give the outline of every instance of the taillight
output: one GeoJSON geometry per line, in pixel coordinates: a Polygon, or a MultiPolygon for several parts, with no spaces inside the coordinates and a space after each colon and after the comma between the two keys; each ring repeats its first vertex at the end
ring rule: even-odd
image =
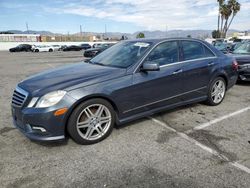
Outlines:
{"type": "Polygon", "coordinates": [[[232,64],[233,71],[234,70],[238,70],[239,66],[238,62],[235,60],[234,60],[232,64]]]}

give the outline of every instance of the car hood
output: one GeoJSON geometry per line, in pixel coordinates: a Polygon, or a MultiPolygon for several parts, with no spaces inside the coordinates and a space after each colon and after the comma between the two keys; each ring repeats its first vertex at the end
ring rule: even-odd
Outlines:
{"type": "Polygon", "coordinates": [[[240,65],[247,64],[249,64],[250,62],[250,54],[231,54],[231,56],[233,56],[237,61],[240,65]]]}
{"type": "Polygon", "coordinates": [[[63,90],[68,91],[77,88],[101,82],[118,77],[120,77],[126,74],[126,69],[115,68],[111,67],[97,65],[85,63],[82,62],[80,63],[68,66],[64,66],[60,68],[53,69],[49,71],[43,72],[30,77],[18,84],[18,86],[32,94],[34,96],[38,95],[42,95],[49,92],[57,90],[63,90]]]}

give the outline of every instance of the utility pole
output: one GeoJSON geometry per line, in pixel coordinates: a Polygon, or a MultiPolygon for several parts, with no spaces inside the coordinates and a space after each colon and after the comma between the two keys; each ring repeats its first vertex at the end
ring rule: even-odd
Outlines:
{"type": "Polygon", "coordinates": [[[107,35],[107,27],[105,23],[105,37],[107,37],[106,33],[107,35]]]}
{"type": "Polygon", "coordinates": [[[26,30],[29,35],[29,29],[28,22],[26,22],[26,30]]]}
{"type": "Polygon", "coordinates": [[[167,38],[168,27],[166,24],[166,36],[167,38]]]}
{"type": "Polygon", "coordinates": [[[82,38],[82,25],[80,25],[80,35],[82,38]]]}

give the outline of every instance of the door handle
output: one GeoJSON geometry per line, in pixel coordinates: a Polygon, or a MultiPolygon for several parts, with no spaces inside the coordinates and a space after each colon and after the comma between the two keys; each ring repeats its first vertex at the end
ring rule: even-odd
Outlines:
{"type": "Polygon", "coordinates": [[[212,66],[216,63],[213,62],[210,62],[209,61],[208,66],[212,66]]]}
{"type": "Polygon", "coordinates": [[[181,69],[179,69],[175,71],[171,74],[175,75],[183,72],[183,70],[181,69]]]}

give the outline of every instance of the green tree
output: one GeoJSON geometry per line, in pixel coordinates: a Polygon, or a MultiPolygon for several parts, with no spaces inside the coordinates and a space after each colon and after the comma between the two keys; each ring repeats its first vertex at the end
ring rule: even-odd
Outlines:
{"type": "Polygon", "coordinates": [[[145,37],[144,33],[141,32],[137,34],[136,38],[145,38],[145,37]]]}
{"type": "Polygon", "coordinates": [[[216,30],[212,31],[212,38],[217,39],[215,38],[220,38],[220,31],[216,30]]]}

